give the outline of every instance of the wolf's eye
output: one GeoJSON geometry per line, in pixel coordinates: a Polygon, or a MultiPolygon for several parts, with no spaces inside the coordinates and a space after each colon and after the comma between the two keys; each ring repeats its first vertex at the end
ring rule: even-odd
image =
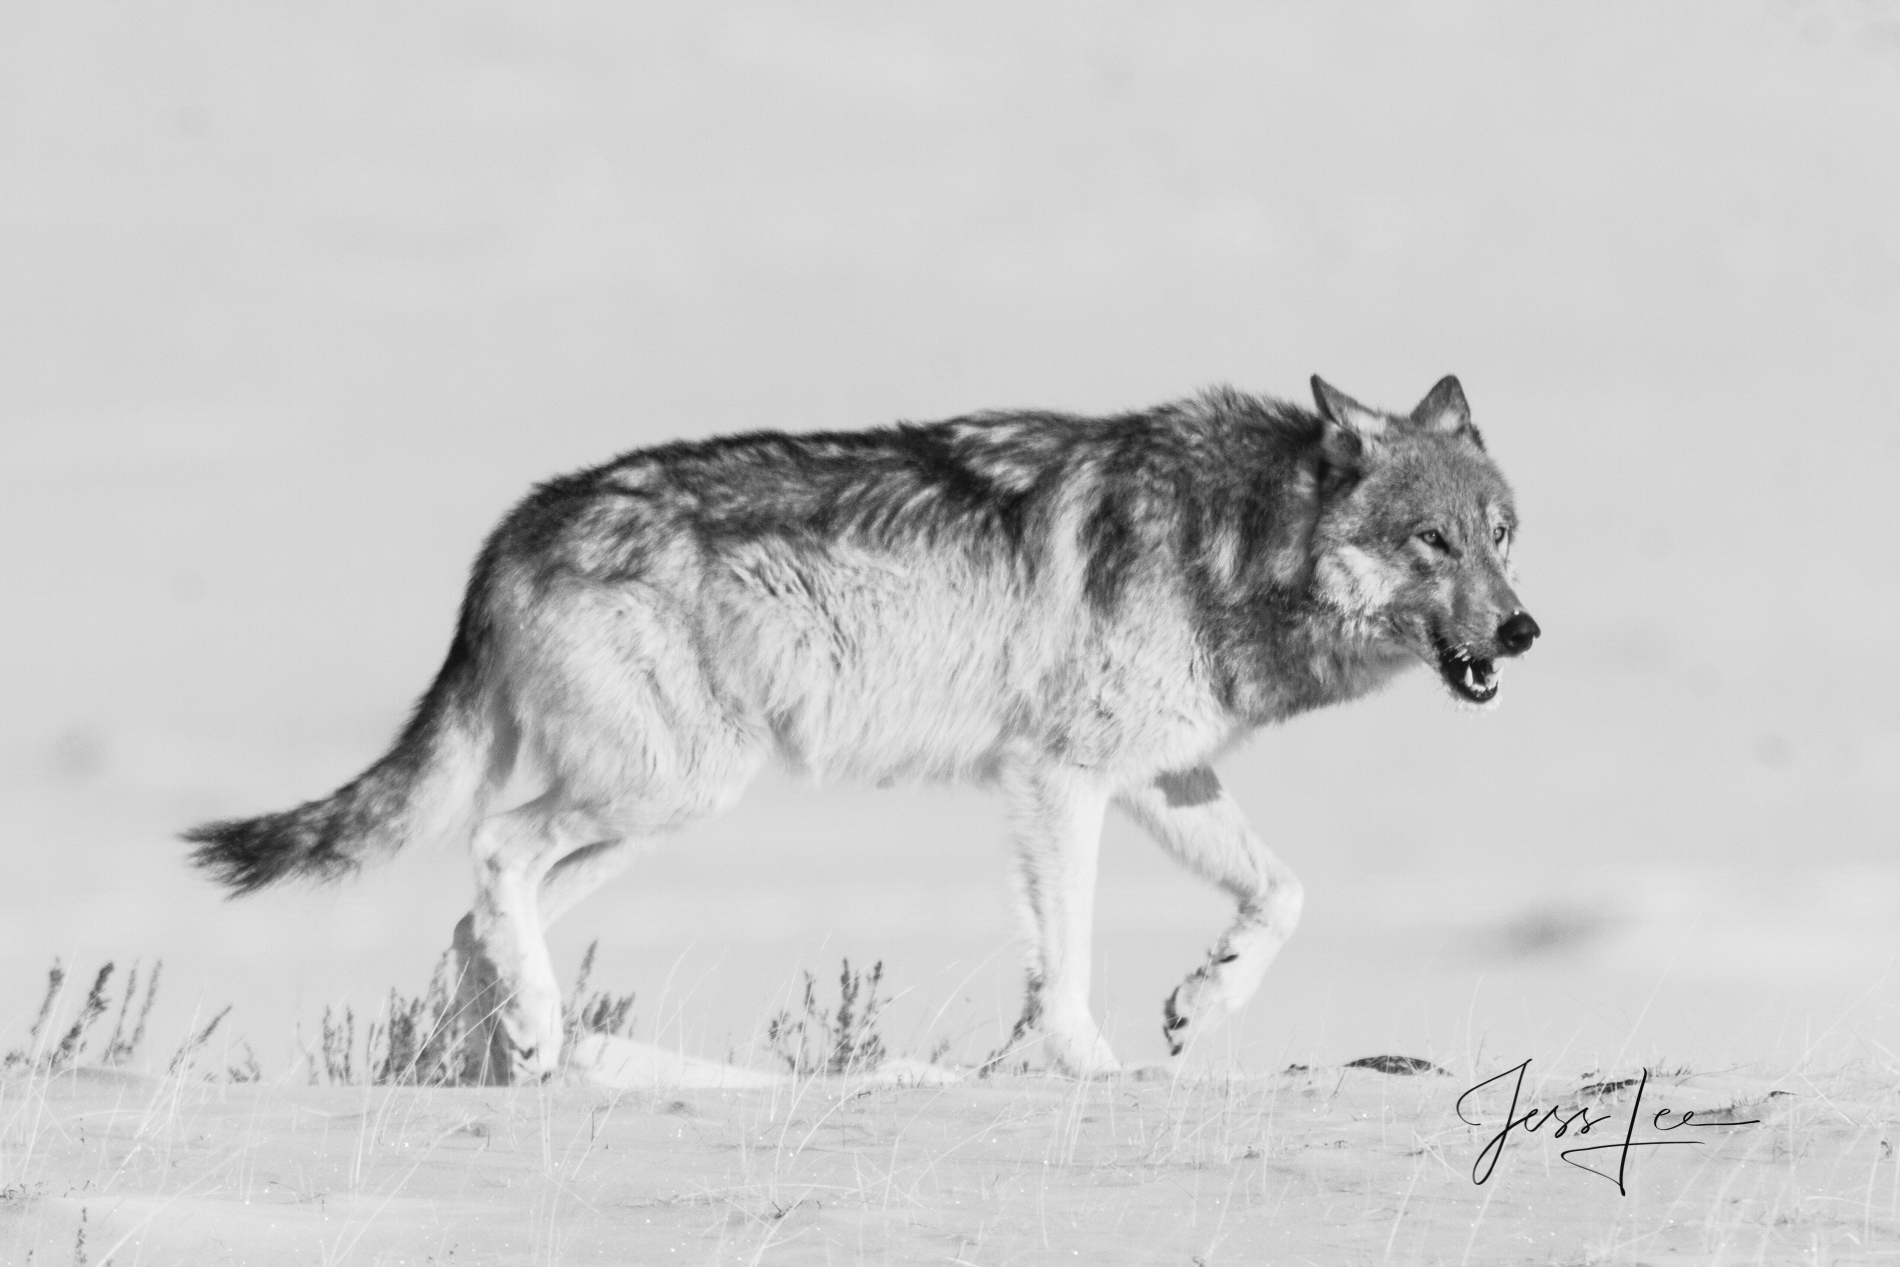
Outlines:
{"type": "Polygon", "coordinates": [[[1508,534],[1507,527],[1500,525],[1494,528],[1493,535],[1494,544],[1502,544],[1508,534]]]}
{"type": "Polygon", "coordinates": [[[1436,549],[1446,549],[1446,543],[1441,533],[1435,529],[1426,529],[1417,534],[1419,539],[1428,545],[1436,549]]]}

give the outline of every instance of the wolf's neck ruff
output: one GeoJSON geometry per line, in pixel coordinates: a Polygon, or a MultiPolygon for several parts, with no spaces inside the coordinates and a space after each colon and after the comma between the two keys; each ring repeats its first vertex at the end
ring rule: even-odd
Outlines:
{"type": "Polygon", "coordinates": [[[1245,1000],[1298,914],[1298,885],[1248,830],[1205,762],[1253,728],[1374,690],[1408,664],[1429,663],[1462,703],[1494,701],[1497,661],[1525,650],[1538,632],[1510,589],[1508,554],[1516,520],[1508,488],[1482,447],[1456,380],[1446,379],[1408,416],[1373,411],[1315,379],[1316,411],[1223,389],[1144,411],[1097,419],[1045,412],[984,413],[933,424],[807,436],[766,432],[649,448],[539,486],[502,521],[475,562],[451,656],[390,754],[336,794],[288,811],[196,828],[197,861],[242,892],[291,874],[333,875],[422,835],[464,837],[477,858],[478,901],[456,939],[497,1076],[551,1070],[559,1047],[559,998],[539,928],[619,867],[627,841],[664,834],[730,804],[765,761],[775,758],[824,778],[964,780],[999,785],[1011,796],[1031,934],[1031,1011],[1057,1064],[1088,1073],[1114,1064],[1087,1011],[1087,941],[1097,829],[1109,802],[1135,815],[1188,864],[1237,896],[1239,921],[1166,1010],[1171,1045],[1245,1000]],[[541,797],[498,815],[491,804],[524,747],[549,780],[541,797]]]}

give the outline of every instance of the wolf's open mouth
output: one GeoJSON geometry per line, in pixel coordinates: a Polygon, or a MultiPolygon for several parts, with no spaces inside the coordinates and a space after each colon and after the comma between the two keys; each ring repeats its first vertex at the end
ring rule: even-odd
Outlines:
{"type": "Polygon", "coordinates": [[[1441,638],[1434,642],[1440,676],[1456,698],[1475,703],[1486,703],[1495,697],[1498,689],[1497,669],[1492,659],[1475,657],[1466,649],[1451,646],[1441,638]]]}

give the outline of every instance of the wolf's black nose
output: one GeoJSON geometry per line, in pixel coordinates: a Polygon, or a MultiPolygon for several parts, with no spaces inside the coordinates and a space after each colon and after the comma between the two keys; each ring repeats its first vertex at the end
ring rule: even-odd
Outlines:
{"type": "Polygon", "coordinates": [[[1541,631],[1535,620],[1526,612],[1520,610],[1503,622],[1497,630],[1496,639],[1503,654],[1513,656],[1521,654],[1528,650],[1541,631]]]}

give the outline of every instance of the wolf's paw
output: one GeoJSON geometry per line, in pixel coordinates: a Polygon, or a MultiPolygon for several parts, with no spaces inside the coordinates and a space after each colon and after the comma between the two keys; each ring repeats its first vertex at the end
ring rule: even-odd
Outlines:
{"type": "Polygon", "coordinates": [[[555,1080],[560,1071],[560,1049],[556,1046],[539,1046],[529,1048],[513,1047],[510,1052],[510,1084],[518,1086],[534,1086],[546,1084],[555,1080]]]}
{"type": "Polygon", "coordinates": [[[1077,1078],[1088,1078],[1112,1076],[1121,1072],[1121,1065],[1106,1040],[1091,1022],[1058,1028],[1051,1026],[1045,1030],[1044,1039],[1045,1052],[1051,1064],[1062,1072],[1077,1078]]]}
{"type": "Polygon", "coordinates": [[[1189,1025],[1189,1018],[1180,1012],[1177,1001],[1181,993],[1180,986],[1163,1003],[1163,1035],[1168,1045],[1171,1056],[1179,1056],[1185,1048],[1187,1039],[1186,1029],[1189,1025]]]}
{"type": "Polygon", "coordinates": [[[511,1065],[511,1081],[516,1084],[531,1085],[547,1081],[558,1071],[562,1045],[559,995],[524,989],[503,1009],[501,1019],[511,1065]]]}
{"type": "Polygon", "coordinates": [[[1227,992],[1216,979],[1198,971],[1172,992],[1163,1004],[1163,1034],[1173,1056],[1180,1056],[1189,1045],[1214,1031],[1230,1012],[1231,1005],[1227,992]]]}

